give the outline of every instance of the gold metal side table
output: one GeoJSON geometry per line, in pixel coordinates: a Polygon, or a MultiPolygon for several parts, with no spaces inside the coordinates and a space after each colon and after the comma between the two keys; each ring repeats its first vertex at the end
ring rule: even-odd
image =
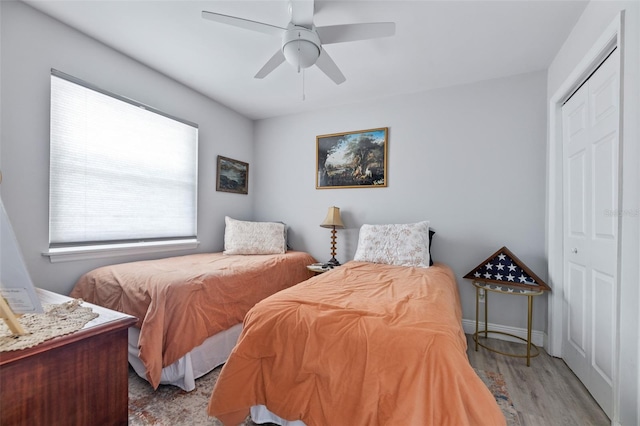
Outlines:
{"type": "Polygon", "coordinates": [[[471,282],[476,288],[476,321],[475,332],[472,337],[475,342],[475,351],[478,351],[478,345],[493,352],[508,356],[522,358],[526,358],[526,365],[530,367],[530,359],[539,355],[539,348],[531,342],[533,303],[533,298],[543,294],[543,290],[516,289],[508,287],[475,280],[471,282]],[[527,339],[512,334],[500,331],[488,330],[488,296],[489,292],[492,292],[516,296],[526,296],[528,299],[528,308],[527,339]],[[479,342],[480,333],[484,333],[484,338],[488,338],[489,333],[500,334],[512,337],[521,340],[526,343],[526,354],[520,354],[508,353],[497,350],[479,342]],[[479,330],[479,307],[481,291],[484,291],[484,330],[479,330]],[[534,351],[532,354],[532,347],[534,351]]]}

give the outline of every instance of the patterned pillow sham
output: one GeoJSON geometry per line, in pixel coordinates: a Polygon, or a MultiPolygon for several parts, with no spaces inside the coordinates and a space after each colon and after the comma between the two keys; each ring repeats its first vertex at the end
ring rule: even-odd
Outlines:
{"type": "Polygon", "coordinates": [[[227,216],[225,216],[224,254],[231,255],[275,254],[286,253],[286,227],[283,223],[269,222],[256,222],[235,220],[227,216]]]}
{"type": "Polygon", "coordinates": [[[371,225],[366,224],[361,226],[357,249],[354,257],[355,261],[363,261],[401,266],[411,266],[425,268],[430,267],[429,236],[429,221],[423,221],[417,223],[405,224],[371,225]]]}

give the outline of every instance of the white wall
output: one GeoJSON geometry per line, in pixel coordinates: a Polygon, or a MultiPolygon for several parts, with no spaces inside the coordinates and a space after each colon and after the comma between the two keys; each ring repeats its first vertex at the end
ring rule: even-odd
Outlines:
{"type": "Polygon", "coordinates": [[[34,283],[39,287],[67,294],[81,274],[97,266],[130,260],[190,253],[180,252],[122,258],[114,258],[51,264],[41,253],[48,248],[49,123],[50,69],[54,68],[84,80],[111,92],[131,98],[173,115],[199,124],[199,179],[198,232],[201,244],[197,251],[219,251],[223,248],[224,214],[249,218],[253,207],[253,196],[215,192],[216,156],[222,155],[253,163],[253,125],[252,121],[39,12],[20,2],[2,2],[1,7],[1,94],[0,167],[4,176],[1,188],[2,199],[13,226],[34,283]]]}
{"type": "Polygon", "coordinates": [[[638,172],[640,168],[640,1],[592,1],[585,10],[548,70],[547,96],[549,100],[553,97],[614,18],[623,10],[625,15],[623,31],[624,39],[623,54],[623,123],[621,131],[622,141],[622,198],[622,211],[631,213],[621,215],[621,240],[619,333],[620,349],[618,363],[620,370],[619,387],[616,391],[616,417],[613,424],[628,425],[640,425],[640,414],[637,409],[640,404],[638,361],[640,357],[639,340],[640,315],[638,309],[639,292],[638,285],[640,278],[638,267],[640,256],[640,217],[637,213],[640,206],[640,176],[638,172]]]}
{"type": "MultiPolygon", "coordinates": [[[[545,279],[546,263],[544,256],[545,136],[546,129],[545,106],[546,73],[542,71],[523,75],[326,110],[258,121],[255,126],[255,159],[261,164],[255,171],[255,217],[262,220],[282,220],[290,226],[290,242],[294,249],[306,250],[320,261],[330,259],[330,231],[319,226],[330,205],[339,206],[347,229],[338,231],[338,260],[343,263],[353,258],[356,249],[359,227],[364,223],[398,223],[429,220],[436,233],[433,242],[434,259],[449,264],[457,275],[465,319],[475,318],[475,292],[469,281],[461,277],[502,246],[507,246],[537,274],[545,279]],[[316,135],[369,128],[389,127],[388,160],[388,188],[315,190],[316,135]]],[[[526,328],[526,299],[493,294],[489,321],[508,326],[526,328]]],[[[546,295],[535,299],[534,330],[546,331],[546,295]]]]}

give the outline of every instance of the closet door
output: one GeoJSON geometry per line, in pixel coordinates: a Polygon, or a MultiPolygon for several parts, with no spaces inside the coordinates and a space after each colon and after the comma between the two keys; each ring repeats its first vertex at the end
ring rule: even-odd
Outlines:
{"type": "Polygon", "coordinates": [[[613,412],[613,392],[616,355],[616,330],[618,281],[619,149],[619,54],[617,48],[562,108],[563,124],[563,142],[564,270],[565,292],[563,347],[563,358],[611,419],[613,412]]]}

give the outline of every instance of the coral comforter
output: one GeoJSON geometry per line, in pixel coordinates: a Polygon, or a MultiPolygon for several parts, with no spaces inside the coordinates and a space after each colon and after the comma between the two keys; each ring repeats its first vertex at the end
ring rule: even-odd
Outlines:
{"type": "Polygon", "coordinates": [[[456,425],[505,425],[505,419],[493,396],[469,364],[466,354],[466,340],[461,324],[461,307],[455,278],[449,267],[439,264],[426,268],[401,267],[354,261],[262,300],[247,314],[239,341],[221,372],[210,400],[208,413],[228,425],[242,423],[252,405],[263,405],[282,419],[303,421],[308,425],[456,425]]]}
{"type": "Polygon", "coordinates": [[[136,316],[140,330],[139,355],[147,371],[147,378],[154,388],[158,387],[163,367],[170,365],[211,336],[241,322],[248,310],[265,297],[303,281],[314,275],[305,267],[316,261],[308,253],[290,251],[284,254],[264,255],[224,255],[220,253],[197,254],[146,261],[125,263],[98,268],[82,276],[76,284],[70,295],[101,306],[136,316]]]}

